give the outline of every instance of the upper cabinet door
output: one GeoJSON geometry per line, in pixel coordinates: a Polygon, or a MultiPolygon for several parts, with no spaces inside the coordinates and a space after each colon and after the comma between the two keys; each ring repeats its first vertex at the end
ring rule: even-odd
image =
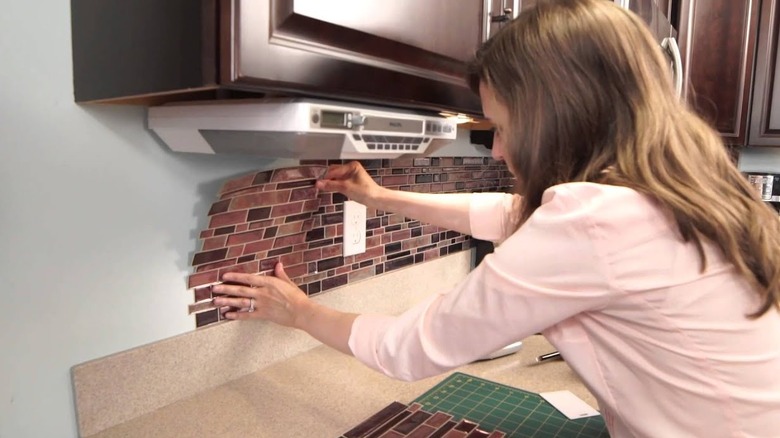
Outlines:
{"type": "Polygon", "coordinates": [[[759,12],[759,0],[681,0],[679,14],[679,24],[680,45],[686,76],[684,94],[695,110],[713,125],[728,144],[745,145],[747,138],[747,127],[750,108],[750,98],[759,12]]]}
{"type": "Polygon", "coordinates": [[[780,85],[780,69],[778,69],[778,44],[780,40],[780,9],[777,0],[764,0],[761,7],[756,63],[756,67],[750,128],[749,144],[759,146],[780,146],[780,85]]]}
{"type": "Polygon", "coordinates": [[[483,16],[486,6],[485,0],[460,0],[455,8],[451,0],[396,0],[391,2],[379,0],[235,0],[221,2],[221,83],[232,87],[250,89],[260,83],[280,91],[311,92],[318,95],[366,101],[377,101],[437,109],[443,107],[477,115],[481,112],[478,98],[469,91],[465,82],[465,63],[474,53],[483,40],[483,16]]]}

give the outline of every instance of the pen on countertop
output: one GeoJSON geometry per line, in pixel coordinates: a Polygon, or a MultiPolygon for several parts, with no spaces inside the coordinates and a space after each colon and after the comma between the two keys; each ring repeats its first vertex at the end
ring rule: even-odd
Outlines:
{"type": "Polygon", "coordinates": [[[563,359],[559,351],[555,351],[550,353],[549,353],[539,356],[536,358],[536,362],[542,362],[557,359],[563,359]]]}

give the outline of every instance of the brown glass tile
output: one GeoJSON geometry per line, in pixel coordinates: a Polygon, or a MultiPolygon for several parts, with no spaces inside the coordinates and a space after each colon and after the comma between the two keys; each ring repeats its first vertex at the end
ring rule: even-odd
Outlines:
{"type": "Polygon", "coordinates": [[[319,248],[325,247],[334,243],[334,239],[324,239],[320,241],[311,242],[309,243],[309,247],[310,249],[319,248]]]}
{"type": "Polygon", "coordinates": [[[248,222],[252,222],[267,219],[271,216],[271,207],[262,207],[260,208],[253,208],[248,211],[247,220],[248,222]]]}
{"type": "Polygon", "coordinates": [[[497,431],[495,431],[491,432],[488,436],[488,438],[502,438],[506,437],[506,434],[504,432],[495,430],[497,431]]]}
{"type": "Polygon", "coordinates": [[[321,292],[321,282],[317,281],[317,282],[310,283],[306,286],[308,286],[307,295],[312,295],[321,292]]]}
{"type": "Polygon", "coordinates": [[[239,264],[245,263],[248,262],[255,260],[257,255],[256,254],[252,254],[250,255],[244,256],[237,258],[236,263],[239,264]]]}
{"type": "Polygon", "coordinates": [[[353,283],[357,281],[364,280],[370,278],[374,276],[374,269],[371,267],[355,270],[349,273],[349,283],[353,283]]]}
{"type": "Polygon", "coordinates": [[[209,223],[209,228],[221,228],[226,226],[233,225],[246,222],[247,211],[235,211],[233,212],[223,213],[212,216],[209,223]]]}
{"type": "Polygon", "coordinates": [[[213,203],[211,208],[208,213],[208,217],[216,214],[223,213],[227,212],[231,201],[228,199],[220,201],[213,203]]]}
{"type": "Polygon", "coordinates": [[[404,185],[409,183],[409,176],[405,175],[392,175],[386,176],[381,177],[381,185],[386,186],[395,186],[404,185]]]}
{"type": "Polygon", "coordinates": [[[193,258],[192,265],[195,266],[213,262],[225,259],[227,255],[227,248],[223,248],[215,250],[200,252],[196,253],[193,258]]]}
{"type": "Polygon", "coordinates": [[[377,428],[392,418],[406,409],[406,405],[398,402],[393,402],[375,414],[363,421],[358,425],[343,434],[343,437],[348,438],[359,438],[364,436],[377,428]]]}
{"type": "Polygon", "coordinates": [[[446,423],[451,419],[452,419],[452,415],[441,412],[436,412],[424,422],[435,428],[437,428],[446,423]]]}
{"type": "Polygon", "coordinates": [[[384,270],[388,272],[397,269],[410,265],[414,263],[414,256],[405,257],[389,261],[384,264],[384,270]]]}
{"type": "Polygon", "coordinates": [[[286,247],[284,248],[280,248],[272,250],[267,253],[268,257],[273,257],[291,253],[294,249],[291,247],[286,247]]]}
{"type": "Polygon", "coordinates": [[[429,437],[431,438],[441,438],[445,436],[450,430],[454,428],[457,423],[453,421],[448,421],[446,422],[440,426],[438,428],[435,433],[429,437]]]}
{"type": "MultiPolygon", "coordinates": [[[[292,190],[290,201],[291,202],[316,199],[318,192],[315,186],[313,185],[315,181],[311,181],[310,187],[306,187],[292,190]]],[[[316,204],[319,205],[319,203],[316,204]]]]}
{"type": "Polygon", "coordinates": [[[416,429],[411,433],[407,435],[407,438],[428,438],[437,430],[433,427],[423,424],[416,429]]]}
{"type": "Polygon", "coordinates": [[[469,432],[477,427],[477,424],[471,421],[464,419],[463,419],[456,425],[454,429],[460,431],[469,432]]]}
{"type": "Polygon", "coordinates": [[[299,234],[288,235],[276,238],[273,247],[276,248],[280,248],[294,245],[299,244],[304,242],[305,237],[305,233],[297,233],[299,234]]]}
{"type": "Polygon", "coordinates": [[[334,257],[328,259],[322,260],[317,263],[317,271],[326,271],[343,265],[344,263],[343,257],[334,257]]]}
{"type": "Polygon", "coordinates": [[[201,327],[219,321],[219,309],[214,309],[214,310],[198,313],[195,315],[196,321],[196,327],[201,327]]]}
{"type": "Polygon", "coordinates": [[[342,286],[348,283],[348,277],[347,273],[342,275],[336,276],[325,279],[321,282],[323,291],[342,286]]]}
{"type": "Polygon", "coordinates": [[[203,251],[207,251],[211,250],[225,247],[227,239],[226,235],[221,236],[213,237],[204,239],[202,249],[203,251]]]}
{"type": "Polygon", "coordinates": [[[270,176],[271,178],[272,171],[266,171],[262,172],[258,172],[254,177],[252,181],[252,185],[255,186],[259,185],[264,184],[270,181],[270,176]]]}
{"type": "MultiPolygon", "coordinates": [[[[212,298],[211,289],[209,285],[204,287],[200,287],[193,289],[194,301],[196,302],[212,298]]],[[[214,276],[216,279],[216,272],[214,272],[214,276]]]]}
{"type": "Polygon", "coordinates": [[[283,217],[301,213],[303,209],[304,202],[300,201],[299,202],[289,203],[274,206],[271,212],[271,216],[275,218],[278,217],[283,217]]]}
{"type": "Polygon", "coordinates": [[[388,431],[386,432],[379,438],[404,438],[404,435],[393,430],[388,431]]]}
{"type": "Polygon", "coordinates": [[[367,435],[364,435],[368,438],[378,438],[397,424],[402,421],[407,417],[412,414],[406,410],[399,413],[367,435]]]}
{"type": "Polygon", "coordinates": [[[198,266],[196,268],[196,272],[200,273],[217,269],[225,267],[236,263],[236,259],[227,259],[221,261],[204,265],[198,266]]]}
{"type": "Polygon", "coordinates": [[[298,222],[288,223],[278,226],[277,237],[288,236],[286,235],[296,234],[301,232],[303,228],[303,222],[297,221],[298,222]]]}
{"type": "Polygon", "coordinates": [[[212,231],[214,236],[229,234],[233,233],[235,230],[235,226],[230,226],[226,227],[218,228],[212,231]]]}
{"type": "Polygon", "coordinates": [[[467,436],[467,438],[487,438],[489,435],[489,433],[483,430],[477,429],[473,429],[467,436]]]}
{"type": "Polygon", "coordinates": [[[243,255],[244,255],[243,252],[244,248],[240,245],[236,246],[231,246],[228,250],[228,254],[227,258],[231,259],[233,258],[237,258],[243,255]]]}
{"type": "Polygon", "coordinates": [[[314,186],[315,180],[310,180],[302,180],[289,182],[279,183],[277,185],[278,190],[310,186],[314,186]]]}
{"type": "Polygon", "coordinates": [[[280,257],[280,262],[286,266],[290,266],[299,264],[303,263],[303,252],[297,251],[280,257]]]}
{"type": "Polygon", "coordinates": [[[255,258],[263,257],[266,252],[272,248],[273,239],[262,240],[248,243],[242,247],[238,246],[231,248],[231,250],[236,249],[236,251],[241,251],[241,256],[247,256],[253,253],[255,258]]]}
{"type": "Polygon", "coordinates": [[[460,431],[458,430],[452,429],[443,435],[443,438],[464,438],[467,436],[467,432],[460,431]]]}
{"type": "Polygon", "coordinates": [[[214,309],[215,308],[211,300],[207,300],[188,305],[188,314],[199,312],[206,310],[214,309]]]}
{"type": "Polygon", "coordinates": [[[399,432],[402,436],[410,433],[411,432],[427,420],[431,415],[430,413],[418,409],[416,412],[393,428],[394,431],[399,432]]]}
{"type": "Polygon", "coordinates": [[[299,221],[304,221],[309,219],[313,216],[311,212],[304,212],[306,213],[297,214],[284,217],[282,221],[284,223],[289,223],[299,221]]]}
{"type": "Polygon", "coordinates": [[[249,174],[229,181],[225,183],[219,193],[220,196],[222,196],[233,192],[251,187],[253,185],[253,181],[255,177],[255,174],[249,174]]]}
{"type": "Polygon", "coordinates": [[[290,190],[284,190],[280,191],[262,192],[243,195],[231,199],[230,211],[242,210],[252,208],[270,206],[287,203],[289,200],[291,192],[290,190]]]}

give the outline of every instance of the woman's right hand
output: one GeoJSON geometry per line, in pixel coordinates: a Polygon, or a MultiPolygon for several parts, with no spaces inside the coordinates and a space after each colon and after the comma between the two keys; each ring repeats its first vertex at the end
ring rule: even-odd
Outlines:
{"type": "Polygon", "coordinates": [[[377,199],[379,193],[382,189],[365,170],[360,163],[355,161],[346,164],[330,166],[325,174],[316,184],[317,189],[325,191],[335,191],[343,194],[350,199],[365,205],[371,205],[373,201],[377,199]]]}

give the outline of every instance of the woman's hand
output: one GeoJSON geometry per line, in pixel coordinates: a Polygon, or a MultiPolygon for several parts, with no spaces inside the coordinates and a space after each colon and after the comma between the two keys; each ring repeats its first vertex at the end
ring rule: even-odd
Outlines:
{"type": "Polygon", "coordinates": [[[297,323],[298,319],[304,312],[309,300],[305,293],[296,286],[285,273],[281,263],[277,263],[274,269],[274,276],[234,273],[225,273],[222,281],[239,284],[220,284],[213,287],[214,292],[228,296],[214,298],[214,305],[220,308],[225,307],[234,308],[225,314],[225,318],[238,320],[257,319],[268,320],[281,325],[291,327],[298,327],[297,323]]]}
{"type": "Polygon", "coordinates": [[[319,190],[328,191],[335,191],[343,194],[352,200],[365,205],[371,205],[383,188],[377,184],[366,171],[359,162],[355,161],[346,164],[330,166],[323,178],[317,181],[316,186],[319,190]]]}
{"type": "Polygon", "coordinates": [[[224,281],[237,284],[220,284],[213,287],[214,292],[230,296],[214,298],[214,305],[220,308],[227,307],[232,308],[224,315],[229,319],[241,320],[256,319],[267,320],[278,324],[303,330],[318,340],[346,354],[351,354],[348,342],[352,325],[357,315],[334,310],[319,304],[312,300],[290,280],[284,271],[281,263],[277,263],[274,269],[274,276],[234,273],[226,273],[223,277],[224,281]]]}

